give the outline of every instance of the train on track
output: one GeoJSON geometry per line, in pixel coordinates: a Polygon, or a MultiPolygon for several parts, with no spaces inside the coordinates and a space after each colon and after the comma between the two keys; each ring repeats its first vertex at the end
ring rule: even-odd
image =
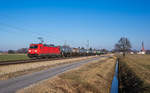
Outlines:
{"type": "Polygon", "coordinates": [[[43,58],[58,57],[68,57],[81,56],[85,56],[98,55],[102,54],[100,50],[92,49],[76,48],[72,48],[68,46],[55,46],[51,44],[50,45],[44,44],[30,44],[30,46],[28,50],[28,57],[33,58],[43,58]]]}

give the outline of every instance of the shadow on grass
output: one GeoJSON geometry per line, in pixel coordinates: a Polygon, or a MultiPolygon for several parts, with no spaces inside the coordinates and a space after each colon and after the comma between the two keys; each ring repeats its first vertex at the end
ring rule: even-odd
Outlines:
{"type": "Polygon", "coordinates": [[[119,62],[120,60],[119,65],[119,83],[120,81],[119,88],[119,93],[150,93],[150,86],[149,84],[145,84],[143,80],[142,80],[138,77],[137,76],[127,65],[126,63],[121,61],[120,59],[119,62]]]}

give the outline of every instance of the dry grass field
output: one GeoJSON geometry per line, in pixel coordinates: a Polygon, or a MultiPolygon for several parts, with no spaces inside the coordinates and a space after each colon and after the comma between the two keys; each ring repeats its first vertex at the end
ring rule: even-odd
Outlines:
{"type": "Polygon", "coordinates": [[[127,91],[122,93],[150,93],[150,55],[128,55],[124,58],[120,58],[120,77],[121,81],[123,84],[122,92],[123,91],[127,91]]]}
{"type": "Polygon", "coordinates": [[[116,60],[116,58],[112,58],[114,57],[110,58],[103,58],[92,62],[84,65],[80,67],[70,71],[66,72],[63,74],[57,76],[51,79],[45,80],[37,84],[32,85],[28,87],[17,91],[17,93],[110,93],[111,82],[112,82],[114,71],[116,60]]]}

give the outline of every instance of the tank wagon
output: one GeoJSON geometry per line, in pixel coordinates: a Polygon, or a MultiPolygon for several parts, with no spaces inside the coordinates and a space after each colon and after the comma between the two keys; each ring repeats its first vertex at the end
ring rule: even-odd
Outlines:
{"type": "Polygon", "coordinates": [[[60,46],[61,56],[64,57],[68,57],[72,56],[72,52],[73,54],[72,49],[73,48],[71,48],[68,46],[60,46]]]}
{"type": "Polygon", "coordinates": [[[44,44],[30,44],[30,46],[28,50],[28,57],[33,58],[40,58],[55,57],[64,57],[79,56],[85,56],[96,55],[100,55],[100,51],[95,50],[91,50],[80,48],[72,48],[68,46],[55,46],[51,44],[50,45],[44,44]]]}

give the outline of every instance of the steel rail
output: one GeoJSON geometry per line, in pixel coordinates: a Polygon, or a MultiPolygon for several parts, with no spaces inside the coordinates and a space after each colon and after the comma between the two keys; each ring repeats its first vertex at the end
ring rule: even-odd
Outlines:
{"type": "Polygon", "coordinates": [[[17,64],[30,63],[36,62],[49,61],[55,60],[66,59],[77,58],[79,57],[67,57],[63,58],[56,58],[42,59],[32,59],[22,60],[18,60],[6,61],[2,61],[0,62],[0,66],[5,65],[10,65],[17,64]]]}

